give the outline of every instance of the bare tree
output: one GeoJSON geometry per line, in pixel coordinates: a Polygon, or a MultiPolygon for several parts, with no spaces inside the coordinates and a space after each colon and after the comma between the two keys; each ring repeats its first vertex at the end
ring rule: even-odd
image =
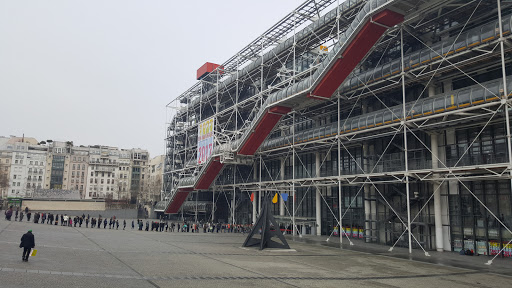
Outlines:
{"type": "Polygon", "coordinates": [[[4,199],[3,195],[6,190],[8,189],[9,185],[9,178],[6,170],[4,167],[0,166],[0,207],[4,206],[3,205],[3,201],[7,198],[4,199]]]}
{"type": "Polygon", "coordinates": [[[113,197],[113,193],[107,193],[105,198],[105,202],[107,206],[109,209],[112,208],[113,197]]]}
{"type": "Polygon", "coordinates": [[[156,177],[148,179],[145,190],[145,196],[147,200],[153,203],[161,200],[160,198],[162,187],[162,179],[159,177],[156,177]]]}

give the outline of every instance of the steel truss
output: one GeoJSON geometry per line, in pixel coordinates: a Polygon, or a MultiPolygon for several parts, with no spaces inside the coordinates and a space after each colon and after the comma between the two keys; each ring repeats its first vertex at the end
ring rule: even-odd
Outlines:
{"type": "MultiPolygon", "coordinates": [[[[230,170],[230,179],[226,180],[224,173],[217,178],[212,188],[214,205],[220,197],[224,197],[229,206],[231,224],[241,221],[236,216],[237,208],[255,191],[258,195],[252,206],[252,220],[256,219],[264,193],[291,193],[293,201],[290,209],[281,199],[278,205],[280,215],[290,217],[294,236],[301,233],[296,220],[299,207],[309,194],[315,193],[316,201],[325,204],[339,228],[341,244],[346,238],[352,246],[355,241],[342,232],[343,222],[349,211],[354,208],[357,195],[364,195],[366,242],[374,241],[378,223],[372,202],[379,198],[402,227],[401,235],[390,245],[390,252],[406,234],[410,254],[415,245],[429,255],[423,243],[412,230],[419,225],[417,221],[423,211],[434,206],[435,214],[436,249],[443,250],[443,240],[437,239],[445,224],[441,216],[442,192],[448,186],[461,187],[473,196],[477,202],[511,234],[510,228],[468,188],[466,181],[510,179],[512,186],[512,150],[509,115],[510,102],[507,84],[506,67],[511,61],[504,56],[512,50],[510,35],[503,35],[502,11],[510,11],[510,6],[502,7],[500,1],[482,1],[449,1],[449,5],[432,5],[438,10],[423,10],[386,34],[353,74],[360,84],[354,89],[344,90],[343,84],[335,94],[335,99],[294,111],[284,117],[274,131],[274,135],[291,135],[292,141],[281,147],[262,148],[244,163],[226,161],[230,170]],[[493,66],[501,69],[503,93],[496,94],[499,100],[414,118],[408,104],[417,102],[424,95],[432,96],[435,92],[434,84],[440,80],[463,76],[486,88],[473,76],[493,66]],[[434,61],[404,71],[407,48],[411,47],[410,43],[436,51],[426,36],[439,30],[443,21],[459,24],[442,31],[457,37],[488,17],[497,14],[500,36],[486,45],[447,55],[442,54],[434,61]],[[472,165],[459,165],[486,127],[504,122],[506,129],[506,143],[508,156],[502,161],[472,165]],[[454,164],[446,161],[439,151],[438,130],[460,128],[466,126],[479,127],[479,131],[454,164]],[[376,101],[384,109],[394,114],[399,121],[377,127],[345,133],[343,127],[353,115],[368,113],[368,101],[376,101]],[[315,121],[321,125],[322,117],[331,113],[337,118],[337,134],[297,143],[296,130],[298,124],[315,121]],[[357,72],[379,67],[384,55],[399,56],[402,68],[399,73],[389,78],[367,82],[357,72]],[[406,212],[398,211],[383,189],[383,185],[403,185],[406,198],[406,212]],[[410,141],[415,141],[433,159],[422,167],[409,167],[410,141]],[[416,212],[412,212],[411,185],[424,183],[434,188],[416,212]],[[404,166],[396,170],[382,171],[378,168],[396,145],[402,151],[404,166]],[[332,152],[337,152],[337,175],[321,175],[321,171],[332,152]],[[329,206],[324,189],[338,186],[338,214],[329,206]],[[401,96],[401,117],[392,108],[386,97],[399,88],[401,96]],[[343,187],[360,187],[346,208],[342,211],[343,187]],[[299,156],[306,152],[315,153],[316,171],[309,171],[299,156]],[[371,159],[375,144],[368,144],[377,139],[389,139],[388,143],[375,159],[371,159]],[[342,151],[357,168],[357,173],[343,171],[341,161],[342,151]],[[284,170],[286,161],[291,161],[292,179],[285,179],[284,170]],[[278,172],[270,170],[266,162],[278,159],[280,163],[278,172]],[[411,101],[408,90],[419,85],[425,86],[420,92],[412,91],[416,98],[411,101]],[[295,178],[297,168],[306,170],[307,177],[295,178]],[[306,187],[306,191],[299,199],[295,194],[297,187],[306,187]],[[353,148],[361,149],[364,155],[359,158],[352,154],[353,148]],[[481,14],[483,8],[489,13],[481,14]]],[[[223,64],[223,69],[217,69],[166,106],[173,111],[167,134],[168,151],[166,191],[171,191],[184,176],[199,174],[202,167],[195,165],[196,141],[192,135],[197,134],[197,125],[210,110],[216,122],[216,147],[228,147],[239,139],[264,101],[271,93],[288,87],[313,73],[323,53],[311,54],[313,48],[327,43],[328,48],[335,44],[338,36],[344,31],[365,1],[360,1],[342,14],[337,10],[337,16],[322,28],[310,33],[308,37],[296,39],[297,31],[309,21],[320,19],[327,7],[340,7],[339,1],[307,1],[223,64]],[[264,55],[283,42],[286,35],[294,41],[286,51],[276,54],[264,61],[264,55]],[[308,68],[300,70],[297,66],[297,59],[308,59],[308,68]],[[261,59],[257,68],[245,73],[241,72],[257,59],[261,59]],[[252,88],[253,96],[246,97],[244,93],[252,88]],[[227,81],[227,77],[234,77],[235,81],[227,81]]],[[[417,1],[416,5],[411,4],[410,11],[414,11],[428,2],[417,1]]],[[[214,207],[210,219],[214,221],[214,207]]]]}

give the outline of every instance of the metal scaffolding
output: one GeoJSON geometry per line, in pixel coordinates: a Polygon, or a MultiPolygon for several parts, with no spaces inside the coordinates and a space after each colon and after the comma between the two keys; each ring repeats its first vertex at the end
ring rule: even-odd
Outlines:
{"type": "MultiPolygon", "coordinates": [[[[304,223],[310,223],[315,232],[347,239],[351,246],[357,244],[345,227],[354,228],[355,216],[360,216],[358,235],[367,242],[387,243],[391,252],[396,245],[420,249],[428,256],[428,250],[451,250],[455,245],[454,220],[450,218],[450,199],[463,193],[471,196],[475,205],[481,205],[483,213],[511,235],[508,221],[471,189],[470,182],[508,180],[509,195],[512,184],[512,148],[509,115],[509,87],[511,39],[511,3],[498,0],[464,1],[460,0],[442,1],[315,1],[305,2],[223,64],[167,105],[170,110],[166,140],[167,153],[164,190],[170,198],[181,189],[192,189],[208,165],[197,165],[197,127],[200,122],[213,117],[215,121],[214,155],[222,165],[210,188],[198,190],[213,191],[211,214],[207,220],[215,221],[216,204],[224,198],[230,215],[223,220],[233,224],[254,223],[265,193],[277,194],[280,200],[274,208],[282,223],[290,223],[293,236],[306,234],[304,223]],[[281,91],[290,91],[322,69],[323,61],[332,57],[324,50],[335,51],[350,38],[341,38],[370,4],[375,11],[390,9],[405,16],[403,23],[388,29],[330,98],[304,97],[291,102],[291,111],[282,117],[253,155],[237,153],[247,134],[251,132],[270,99],[281,91]],[[494,153],[472,153],[490,128],[504,130],[503,139],[493,140],[494,153]],[[463,146],[457,139],[457,130],[474,129],[463,146]],[[503,155],[498,153],[497,144],[507,146],[503,155]],[[283,202],[283,193],[293,196],[291,201],[283,202]],[[250,203],[250,195],[257,192],[257,197],[250,203]],[[327,219],[332,219],[330,230],[327,219]]],[[[495,257],[504,251],[512,239],[499,232],[505,242],[495,257]]],[[[369,23],[381,24],[371,17],[369,23]]],[[[192,194],[196,202],[199,194],[192,194]]]]}

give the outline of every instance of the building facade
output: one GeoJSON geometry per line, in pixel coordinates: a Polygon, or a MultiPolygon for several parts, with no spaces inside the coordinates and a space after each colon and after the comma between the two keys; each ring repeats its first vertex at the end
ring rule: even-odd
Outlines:
{"type": "Polygon", "coordinates": [[[11,139],[3,144],[0,148],[3,176],[9,179],[7,187],[4,187],[4,198],[13,198],[31,196],[35,189],[43,187],[45,171],[46,155],[46,149],[37,145],[32,145],[30,139],[26,142],[16,142],[16,139],[11,139]]]}
{"type": "Polygon", "coordinates": [[[0,201],[1,203],[3,199],[7,199],[8,191],[10,180],[10,171],[12,156],[12,152],[6,151],[0,151],[0,195],[1,199],[0,201]]]}
{"type": "Polygon", "coordinates": [[[70,161],[70,168],[67,175],[67,185],[68,189],[79,191],[80,195],[82,199],[86,199],[88,190],[87,191],[88,181],[87,183],[89,168],[89,161],[90,157],[89,152],[90,149],[87,147],[78,147],[74,146],[71,150],[70,161]]]}
{"type": "Polygon", "coordinates": [[[483,1],[476,3],[453,1],[364,0],[343,2],[339,7],[336,1],[307,1],[226,62],[198,76],[198,82],[167,105],[173,118],[168,120],[164,185],[166,202],[162,210],[169,214],[183,214],[183,202],[209,199],[213,208],[201,216],[208,220],[245,224],[255,221],[265,197],[276,198],[271,208],[283,227],[304,234],[320,234],[347,240],[438,251],[458,251],[468,249],[484,255],[512,255],[511,150],[509,108],[512,74],[509,45],[504,45],[511,37],[512,3],[503,1],[483,1]],[[210,147],[203,143],[213,137],[210,147]]]}
{"type": "Polygon", "coordinates": [[[119,198],[119,191],[118,191],[116,175],[119,176],[117,172],[119,156],[119,151],[116,147],[100,146],[89,146],[89,166],[88,170],[89,182],[89,189],[86,198],[102,198],[111,197],[115,199],[119,198]]]}
{"type": "Polygon", "coordinates": [[[131,154],[129,150],[121,149],[119,155],[119,162],[118,173],[117,188],[120,194],[120,199],[124,199],[128,200],[131,199],[131,172],[130,174],[131,168],[131,154]]]}
{"type": "Polygon", "coordinates": [[[95,145],[89,146],[74,146],[72,142],[51,141],[38,143],[34,138],[10,137],[0,137],[0,180],[7,179],[1,188],[3,198],[41,197],[50,190],[53,196],[65,197],[66,191],[71,191],[82,199],[109,199],[113,201],[127,200],[127,202],[146,201],[137,197],[145,186],[146,175],[149,171],[149,153],[142,149],[119,149],[115,147],[95,145]],[[137,179],[132,186],[131,178],[137,179]]]}
{"type": "Polygon", "coordinates": [[[131,171],[130,182],[130,190],[132,199],[137,199],[144,198],[144,195],[146,195],[148,190],[149,163],[149,154],[147,151],[140,149],[130,149],[131,158],[130,167],[131,171]]]}
{"type": "Polygon", "coordinates": [[[152,202],[161,201],[161,195],[163,179],[164,164],[165,160],[165,155],[160,155],[150,159],[149,164],[149,178],[147,182],[148,187],[147,192],[148,190],[148,201],[152,202]]]}
{"type": "Polygon", "coordinates": [[[70,160],[71,150],[73,146],[72,142],[53,141],[47,144],[48,148],[47,158],[45,186],[45,190],[46,189],[68,190],[68,176],[70,169],[70,160]]]}

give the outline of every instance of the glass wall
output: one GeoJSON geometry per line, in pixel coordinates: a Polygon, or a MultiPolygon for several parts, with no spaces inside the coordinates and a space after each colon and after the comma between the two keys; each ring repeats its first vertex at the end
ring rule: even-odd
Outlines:
{"type": "Polygon", "coordinates": [[[50,189],[62,189],[63,185],[64,164],[65,160],[65,156],[63,156],[53,155],[52,166],[50,184],[50,189]]]}
{"type": "MultiPolygon", "coordinates": [[[[459,252],[462,248],[472,250],[476,253],[484,255],[495,255],[512,239],[512,235],[499,223],[500,221],[508,227],[512,224],[510,186],[510,181],[504,180],[499,181],[479,181],[458,183],[458,191],[451,191],[449,197],[449,201],[452,247],[453,251],[459,252]],[[476,195],[476,199],[472,194],[476,195]],[[487,206],[488,210],[483,205],[487,206]],[[497,219],[492,215],[493,213],[497,219]]],[[[512,246],[508,245],[503,254],[505,257],[512,257],[512,246]]]]}

